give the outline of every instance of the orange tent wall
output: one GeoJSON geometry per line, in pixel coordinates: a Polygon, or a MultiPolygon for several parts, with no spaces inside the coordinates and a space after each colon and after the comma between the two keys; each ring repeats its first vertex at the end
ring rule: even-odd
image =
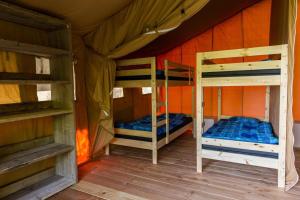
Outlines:
{"type": "MultiPolygon", "coordinates": [[[[246,9],[215,27],[166,53],[157,57],[157,61],[158,67],[162,67],[164,58],[170,60],[193,66],[196,66],[196,52],[239,48],[261,46],[269,45],[270,26],[271,8],[272,0],[264,0],[246,9]]],[[[264,117],[265,93],[265,87],[224,87],[222,90],[222,115],[233,115],[257,117],[264,117]]],[[[170,101],[169,106],[170,112],[174,112],[191,113],[191,88],[187,87],[179,87],[177,88],[170,88],[170,101]]],[[[211,116],[213,117],[217,115],[217,88],[204,88],[204,100],[205,104],[204,111],[205,116],[211,116]]],[[[294,111],[299,110],[297,100],[299,95],[295,95],[295,101],[294,111]]],[[[296,119],[300,119],[299,111],[295,113],[296,119]]],[[[300,87],[295,86],[295,94],[297,89],[300,94],[300,87]]],[[[248,61],[254,58],[244,58],[244,61],[248,61]]],[[[300,73],[296,68],[296,75],[300,73]]],[[[164,93],[162,89],[162,98],[164,98],[164,93]]],[[[297,43],[300,48],[300,41],[297,43]]],[[[300,60],[295,59],[300,63],[300,60]]]]}

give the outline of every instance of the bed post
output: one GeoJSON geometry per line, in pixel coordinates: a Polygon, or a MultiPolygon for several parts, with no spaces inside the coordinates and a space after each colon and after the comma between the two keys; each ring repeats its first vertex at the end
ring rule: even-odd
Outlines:
{"type": "Polygon", "coordinates": [[[286,136],[287,120],[286,122],[287,116],[287,78],[288,69],[287,71],[288,65],[288,46],[286,45],[282,45],[281,62],[281,71],[280,92],[280,99],[279,120],[279,152],[278,173],[278,187],[284,189],[285,187],[285,170],[286,150],[286,136]]]}
{"type": "Polygon", "coordinates": [[[169,142],[169,117],[168,100],[168,66],[169,68],[168,60],[165,59],[164,61],[165,73],[165,107],[166,123],[166,144],[170,143],[169,142]]]}
{"type": "Polygon", "coordinates": [[[267,86],[266,89],[265,105],[265,113],[264,120],[268,122],[269,122],[270,118],[269,120],[270,112],[270,86],[267,86]]]}
{"type": "Polygon", "coordinates": [[[201,82],[202,74],[201,67],[202,69],[203,59],[203,54],[201,53],[197,53],[197,61],[196,72],[197,70],[196,77],[196,85],[197,91],[196,89],[197,99],[197,103],[196,107],[197,111],[197,116],[196,121],[197,119],[196,132],[197,136],[196,138],[197,148],[196,153],[197,151],[197,171],[198,173],[202,173],[202,134],[203,126],[202,128],[203,120],[203,90],[201,82]]]}
{"type": "Polygon", "coordinates": [[[222,111],[222,102],[221,104],[222,96],[222,88],[220,87],[218,87],[218,103],[217,101],[218,107],[217,120],[219,121],[221,119],[222,111]]]}
{"type": "MultiPolygon", "coordinates": [[[[193,131],[192,129],[193,133],[193,137],[196,138],[196,122],[195,118],[196,120],[195,113],[195,85],[193,85],[192,88],[192,109],[193,125],[193,131]]],[[[195,78],[192,79],[195,80],[195,78]]]]}
{"type": "Polygon", "coordinates": [[[156,100],[157,96],[156,89],[157,91],[156,84],[156,60],[155,57],[151,58],[151,84],[152,92],[151,96],[152,104],[152,160],[153,164],[157,164],[157,98],[156,100]]]}
{"type": "Polygon", "coordinates": [[[110,155],[109,145],[108,143],[105,147],[105,155],[110,155]]]}

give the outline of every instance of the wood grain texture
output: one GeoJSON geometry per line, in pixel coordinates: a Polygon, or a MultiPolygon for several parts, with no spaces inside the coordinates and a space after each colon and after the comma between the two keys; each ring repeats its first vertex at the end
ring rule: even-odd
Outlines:
{"type": "MultiPolygon", "coordinates": [[[[272,200],[278,199],[291,200],[296,200],[300,198],[300,182],[288,192],[283,192],[277,189],[277,170],[226,162],[203,159],[203,174],[196,174],[196,142],[191,133],[188,132],[172,142],[160,150],[159,165],[150,165],[152,158],[150,151],[118,146],[111,147],[111,155],[102,157],[100,160],[88,163],[79,168],[79,180],[88,182],[144,198],[162,200],[180,200],[184,199],[213,200],[272,200]]],[[[68,200],[75,200],[79,198],[75,195],[70,197],[75,192],[70,189],[62,192],[57,196],[68,196],[68,200]]],[[[296,164],[298,171],[300,168],[300,151],[296,150],[296,164]]],[[[88,196],[87,199],[94,197],[88,196]]],[[[52,200],[57,198],[49,198],[52,200]]]]}

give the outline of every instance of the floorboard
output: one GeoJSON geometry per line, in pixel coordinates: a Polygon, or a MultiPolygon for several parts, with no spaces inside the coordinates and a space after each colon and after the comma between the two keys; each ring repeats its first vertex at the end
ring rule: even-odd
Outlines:
{"type": "MultiPolygon", "coordinates": [[[[179,200],[183,199],[192,200],[196,199],[199,200],[265,200],[293,200],[300,199],[300,183],[288,192],[283,192],[277,189],[277,174],[276,170],[257,167],[204,159],[204,170],[201,175],[196,173],[196,155],[195,151],[196,147],[195,141],[190,133],[186,133],[159,151],[159,160],[158,165],[152,165],[151,160],[151,151],[117,146],[112,146],[110,156],[104,156],[99,160],[87,163],[79,168],[79,181],[91,183],[100,186],[92,188],[91,195],[80,192],[70,188],[52,197],[51,200],[58,199],[68,199],[73,200],[86,199],[90,200],[107,199],[128,199],[132,200],[141,199],[170,200],[179,200]],[[115,194],[106,194],[108,191],[115,194]]],[[[300,150],[296,151],[296,162],[297,168],[300,172],[300,150]]]]}

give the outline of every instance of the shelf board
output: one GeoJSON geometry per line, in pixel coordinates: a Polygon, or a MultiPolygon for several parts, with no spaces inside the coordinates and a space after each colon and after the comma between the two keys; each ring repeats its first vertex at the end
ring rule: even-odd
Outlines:
{"type": "Polygon", "coordinates": [[[7,51],[15,52],[25,54],[38,56],[45,57],[57,56],[62,55],[67,55],[71,53],[67,50],[61,49],[45,46],[31,44],[19,42],[17,41],[8,40],[4,39],[0,39],[0,50],[7,51]]]}
{"type": "Polygon", "coordinates": [[[45,145],[27,150],[8,155],[1,158],[0,159],[0,175],[20,168],[35,163],[39,161],[45,160],[52,157],[71,151],[74,147],[69,145],[52,143],[52,144],[45,145]]]}
{"type": "Polygon", "coordinates": [[[55,80],[52,75],[48,74],[43,74],[23,73],[18,73],[4,72],[0,72],[0,84],[25,84],[29,85],[42,84],[64,84],[71,83],[70,81],[62,80],[55,80]]]}
{"type": "Polygon", "coordinates": [[[64,109],[46,108],[48,109],[40,109],[33,111],[27,111],[9,114],[6,114],[0,115],[0,124],[3,123],[18,121],[23,120],[39,118],[44,117],[60,115],[72,113],[72,111],[64,109]]]}
{"type": "Polygon", "coordinates": [[[0,84],[11,84],[28,85],[45,84],[66,84],[70,83],[69,81],[53,80],[0,80],[0,84]]]}
{"type": "Polygon", "coordinates": [[[57,175],[54,175],[37,183],[7,197],[6,200],[27,200],[40,199],[44,199],[48,198],[57,193],[69,187],[74,184],[75,184],[75,180],[71,178],[61,176],[57,175]]]}
{"type": "Polygon", "coordinates": [[[44,30],[51,31],[66,28],[66,23],[62,20],[42,14],[34,11],[25,9],[19,6],[14,5],[4,2],[0,1],[0,19],[27,26],[44,30]]]}

